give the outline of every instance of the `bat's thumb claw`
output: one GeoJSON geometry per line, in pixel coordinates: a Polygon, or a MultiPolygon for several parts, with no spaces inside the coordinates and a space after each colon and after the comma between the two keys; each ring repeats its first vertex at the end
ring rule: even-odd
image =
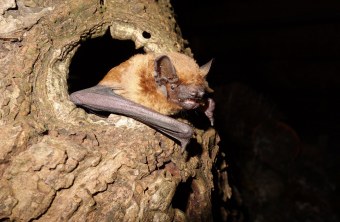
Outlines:
{"type": "Polygon", "coordinates": [[[182,155],[186,149],[187,146],[190,140],[181,140],[180,143],[181,141],[181,146],[180,151],[182,155]]]}
{"type": "Polygon", "coordinates": [[[215,108],[215,103],[213,99],[209,98],[208,99],[208,105],[205,111],[205,114],[208,118],[210,120],[211,126],[214,126],[214,119],[213,112],[215,108]]]}

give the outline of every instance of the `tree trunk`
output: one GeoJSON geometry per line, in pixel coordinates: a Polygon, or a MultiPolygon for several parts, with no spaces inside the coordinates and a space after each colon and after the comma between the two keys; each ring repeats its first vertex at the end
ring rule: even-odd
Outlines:
{"type": "Polygon", "coordinates": [[[218,137],[214,129],[204,130],[195,129],[196,133],[190,146],[197,151],[185,155],[181,154],[178,146],[175,142],[145,125],[128,118],[114,115],[104,118],[88,113],[74,105],[69,99],[68,84],[69,67],[75,54],[81,43],[104,35],[108,30],[114,40],[132,40],[137,48],[143,48],[145,52],[178,51],[191,55],[190,49],[186,48],[176,25],[169,1],[165,0],[154,1],[148,0],[76,0],[72,1],[50,0],[1,0],[0,7],[0,138],[0,220],[21,221],[184,221],[212,221],[211,194],[213,187],[212,167],[218,153],[218,137]]]}

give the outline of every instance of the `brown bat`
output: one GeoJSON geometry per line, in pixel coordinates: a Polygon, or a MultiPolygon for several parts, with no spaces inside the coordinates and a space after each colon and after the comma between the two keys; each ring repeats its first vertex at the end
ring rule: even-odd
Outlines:
{"type": "Polygon", "coordinates": [[[193,134],[192,128],[186,124],[169,117],[168,115],[173,115],[182,110],[188,110],[203,107],[206,115],[209,119],[212,126],[214,122],[213,113],[215,105],[214,101],[210,98],[204,98],[205,92],[212,92],[205,78],[211,66],[211,61],[200,68],[193,59],[183,54],[175,52],[165,54],[139,54],[132,57],[128,60],[111,69],[101,81],[96,86],[75,92],[70,95],[71,100],[77,105],[89,108],[96,111],[106,111],[131,117],[158,130],[171,137],[177,139],[181,144],[183,153],[193,134]]]}

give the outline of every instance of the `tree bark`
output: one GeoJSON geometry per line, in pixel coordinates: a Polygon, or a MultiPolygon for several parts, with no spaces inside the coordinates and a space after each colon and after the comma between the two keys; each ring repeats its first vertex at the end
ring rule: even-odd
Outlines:
{"type": "Polygon", "coordinates": [[[194,155],[181,155],[178,144],[145,125],[126,117],[111,115],[107,118],[102,118],[75,107],[69,99],[67,84],[69,66],[74,55],[82,42],[101,36],[109,30],[113,39],[134,41],[136,48],[143,48],[145,52],[178,51],[191,55],[190,49],[186,48],[175,22],[171,6],[168,0],[153,1],[149,0],[76,0],[72,1],[50,0],[1,0],[0,7],[0,138],[0,220],[19,221],[184,221],[212,221],[211,194],[213,187],[212,167],[217,156],[219,139],[214,129],[204,130],[195,129],[195,135],[191,147],[197,150],[194,155]],[[190,188],[187,194],[176,198],[185,207],[176,207],[174,200],[178,192],[178,186],[184,184],[190,188]],[[147,38],[143,37],[143,31],[151,34],[147,38]]]}

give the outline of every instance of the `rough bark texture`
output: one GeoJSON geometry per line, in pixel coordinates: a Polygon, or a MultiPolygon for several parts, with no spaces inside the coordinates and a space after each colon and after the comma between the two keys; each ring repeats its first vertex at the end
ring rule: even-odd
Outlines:
{"type": "MultiPolygon", "coordinates": [[[[129,118],[112,115],[108,119],[89,114],[70,103],[67,87],[68,69],[73,56],[82,41],[101,36],[109,29],[113,38],[121,40],[129,39],[134,41],[137,48],[143,47],[145,51],[181,51],[190,55],[190,50],[184,47],[184,43],[176,26],[169,1],[165,0],[154,1],[148,0],[79,0],[75,1],[47,0],[0,0],[0,7],[0,137],[0,220],[23,221],[157,221],[208,221],[212,219],[211,208],[211,192],[213,188],[212,168],[218,152],[218,136],[212,128],[206,131],[197,129],[192,148],[197,150],[194,155],[184,155],[180,154],[178,145],[168,138],[148,127],[129,118]],[[173,198],[180,184],[186,184],[190,191],[186,198],[179,199],[185,203],[183,209],[173,208],[173,198]],[[143,31],[151,34],[150,38],[143,38],[143,31]]],[[[226,172],[218,172],[225,190],[222,195],[229,196],[231,191],[226,183],[226,172]]]]}

